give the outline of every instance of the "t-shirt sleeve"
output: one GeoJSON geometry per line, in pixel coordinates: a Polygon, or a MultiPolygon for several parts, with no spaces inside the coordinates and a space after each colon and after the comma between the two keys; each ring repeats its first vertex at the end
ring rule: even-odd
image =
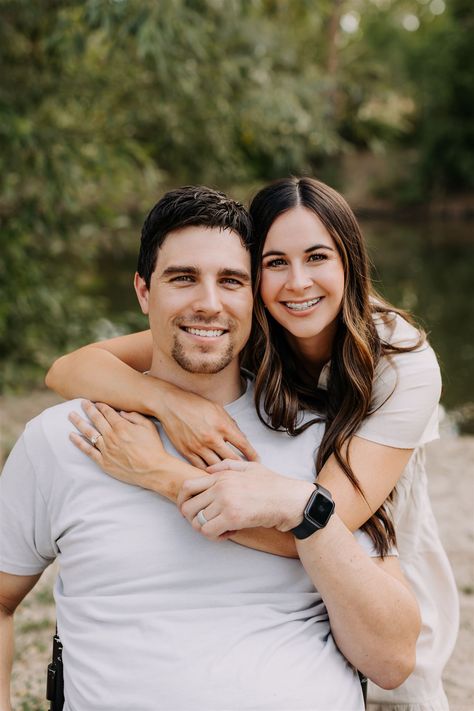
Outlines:
{"type": "MultiPolygon", "coordinates": [[[[369,535],[364,531],[358,528],[353,534],[354,537],[359,545],[367,554],[370,558],[376,557],[380,557],[380,553],[377,551],[373,542],[369,535]]],[[[398,552],[396,547],[391,545],[387,554],[389,556],[394,556],[398,557],[398,552]]]]}
{"type": "Polygon", "coordinates": [[[435,355],[431,347],[426,343],[417,350],[405,353],[396,353],[382,358],[377,367],[374,380],[371,413],[361,424],[355,435],[374,442],[394,447],[411,449],[426,443],[438,437],[438,405],[441,392],[441,379],[439,366],[435,355]]]}
{"type": "Polygon", "coordinates": [[[24,432],[9,455],[0,479],[0,571],[18,575],[31,575],[40,573],[55,559],[57,552],[51,534],[51,529],[46,502],[39,487],[34,467],[27,452],[24,432]]]}

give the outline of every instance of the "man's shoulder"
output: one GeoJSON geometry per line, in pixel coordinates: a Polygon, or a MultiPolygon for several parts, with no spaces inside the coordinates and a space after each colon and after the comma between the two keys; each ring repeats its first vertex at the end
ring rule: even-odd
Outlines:
{"type": "Polygon", "coordinates": [[[75,411],[83,415],[81,407],[81,399],[69,400],[46,409],[27,423],[24,433],[24,437],[26,445],[35,447],[48,444],[55,449],[61,445],[73,446],[69,440],[69,433],[74,431],[74,427],[68,418],[69,414],[75,411]]]}
{"type": "MultiPolygon", "coordinates": [[[[27,427],[47,427],[59,425],[64,422],[68,423],[68,416],[71,412],[76,411],[83,415],[81,406],[82,398],[77,398],[72,400],[68,400],[45,409],[35,417],[27,423],[27,427]]],[[[68,427],[71,427],[70,422],[68,427]]]]}

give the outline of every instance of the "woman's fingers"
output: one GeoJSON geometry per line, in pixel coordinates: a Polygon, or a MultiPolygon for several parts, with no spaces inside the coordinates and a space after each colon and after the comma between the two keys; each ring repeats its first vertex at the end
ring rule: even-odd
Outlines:
{"type": "Polygon", "coordinates": [[[207,465],[205,461],[199,456],[197,454],[193,454],[189,453],[190,454],[185,455],[190,463],[197,468],[198,468],[205,471],[207,469],[207,465]]]}
{"type": "Polygon", "coordinates": [[[211,465],[225,459],[242,460],[243,455],[234,445],[224,440],[220,443],[219,443],[214,446],[214,452],[217,456],[217,459],[214,461],[209,461],[208,464],[211,465]]]}
{"type": "MultiPolygon", "coordinates": [[[[84,420],[79,414],[75,412],[71,412],[68,417],[68,418],[76,428],[91,444],[95,449],[95,446],[99,440],[101,439],[97,440],[98,435],[101,435],[100,431],[96,428],[88,421],[84,420]]],[[[84,441],[81,437],[80,440],[84,441]]]]}
{"type": "Polygon", "coordinates": [[[75,433],[70,433],[69,438],[72,443],[80,450],[100,466],[102,458],[100,451],[87,440],[83,437],[75,433]]]}
{"type": "Polygon", "coordinates": [[[84,412],[97,430],[102,434],[104,434],[110,431],[110,426],[109,422],[104,415],[99,409],[100,402],[97,405],[88,400],[84,400],[81,402],[81,406],[84,412]]]}
{"type": "MultiPolygon", "coordinates": [[[[259,461],[259,457],[258,454],[249,441],[235,423],[234,426],[226,433],[225,438],[226,442],[227,442],[241,452],[248,461],[259,461]]],[[[235,453],[229,458],[235,459],[235,453]]],[[[226,455],[228,458],[229,454],[226,455]]]]}
{"type": "Polygon", "coordinates": [[[130,423],[142,426],[149,426],[156,429],[152,421],[147,417],[141,414],[136,412],[132,412],[120,411],[119,417],[126,420],[130,423]]]}
{"type": "Polygon", "coordinates": [[[221,458],[217,452],[207,448],[199,451],[199,456],[203,461],[206,467],[220,462],[221,458]]]}

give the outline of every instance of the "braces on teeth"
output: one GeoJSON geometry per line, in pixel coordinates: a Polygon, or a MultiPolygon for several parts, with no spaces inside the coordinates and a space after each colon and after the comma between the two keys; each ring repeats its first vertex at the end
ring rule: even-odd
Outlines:
{"type": "Polygon", "coordinates": [[[291,309],[296,310],[304,310],[314,305],[320,301],[321,297],[318,297],[318,298],[305,302],[298,304],[291,302],[286,302],[286,306],[291,309]]]}

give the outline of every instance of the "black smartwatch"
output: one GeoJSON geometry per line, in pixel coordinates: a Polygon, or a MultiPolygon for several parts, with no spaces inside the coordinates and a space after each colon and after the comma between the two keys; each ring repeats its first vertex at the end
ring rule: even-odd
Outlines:
{"type": "Polygon", "coordinates": [[[299,539],[304,539],[310,536],[316,531],[325,527],[334,511],[335,505],[330,492],[322,486],[316,483],[315,490],[309,499],[304,509],[302,522],[290,531],[299,539]]]}

